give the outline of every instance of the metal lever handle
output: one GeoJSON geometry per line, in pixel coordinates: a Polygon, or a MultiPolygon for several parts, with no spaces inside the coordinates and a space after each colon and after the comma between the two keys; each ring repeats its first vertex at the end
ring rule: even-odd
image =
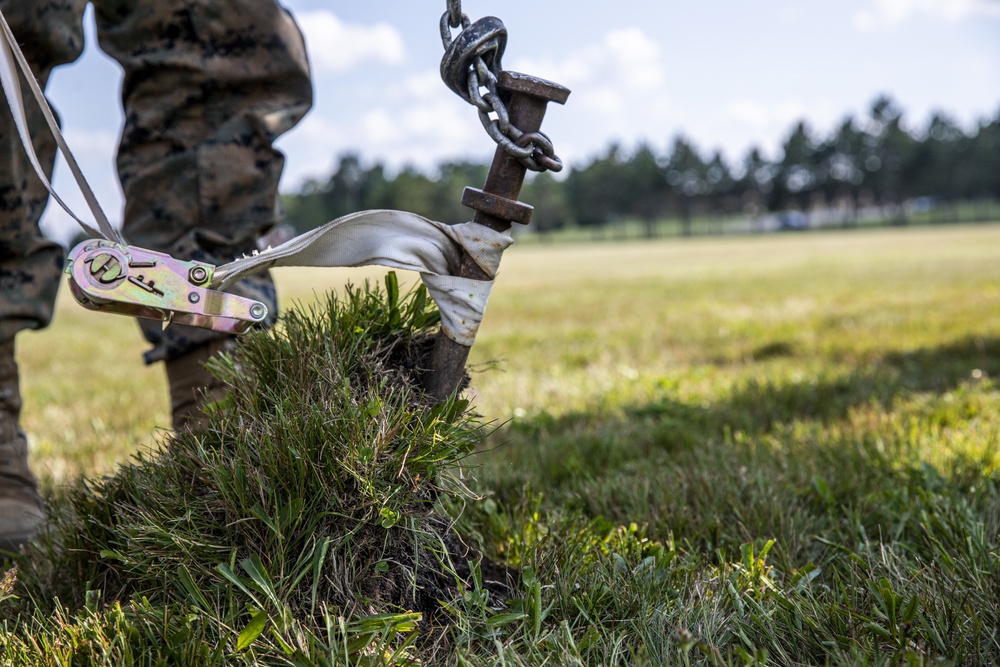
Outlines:
{"type": "Polygon", "coordinates": [[[66,268],[71,293],[82,306],[91,310],[162,320],[164,324],[177,323],[233,334],[245,333],[253,324],[263,321],[267,315],[267,308],[262,302],[206,288],[211,282],[215,267],[209,264],[175,259],[167,254],[103,240],[88,240],[77,245],[70,253],[66,268]]]}

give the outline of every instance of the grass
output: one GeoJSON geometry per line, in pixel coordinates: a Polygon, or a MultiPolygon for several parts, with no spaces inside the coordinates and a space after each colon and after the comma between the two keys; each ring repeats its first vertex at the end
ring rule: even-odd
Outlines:
{"type": "MultiPolygon", "coordinates": [[[[245,546],[235,558],[221,555],[189,579],[211,604],[211,615],[188,598],[187,576],[169,571],[136,595],[98,597],[77,581],[75,596],[20,621],[38,641],[78,646],[77,661],[102,651],[148,665],[149,648],[169,635],[188,664],[215,664],[248,658],[241,644],[260,627],[269,661],[294,665],[280,645],[297,636],[333,662],[480,664],[994,664],[1000,660],[1000,490],[1000,398],[994,378],[1000,377],[1000,267],[995,260],[1000,227],[975,226],[591,245],[516,246],[508,254],[472,359],[476,412],[500,428],[479,443],[479,452],[457,470],[479,497],[439,495],[434,512],[453,518],[460,537],[518,575],[509,600],[498,599],[475,566],[443,604],[447,641],[429,646],[405,603],[358,611],[348,597],[324,596],[325,610],[305,616],[294,600],[307,599],[271,561],[254,562],[245,546]],[[248,602],[241,584],[260,598],[258,578],[280,590],[276,604],[248,602]],[[221,612],[215,602],[235,597],[244,604],[221,612]]],[[[150,430],[168,421],[160,370],[140,367],[134,324],[62,306],[54,329],[18,340],[28,406],[24,424],[33,433],[35,467],[59,503],[69,502],[77,475],[102,475],[151,442],[150,430]]],[[[297,271],[278,274],[283,293],[300,300],[374,273],[297,271]]],[[[299,544],[282,557],[308,563],[299,544]]],[[[36,577],[22,565],[22,587],[36,577]]],[[[242,544],[228,534],[219,544],[242,544]]]]}

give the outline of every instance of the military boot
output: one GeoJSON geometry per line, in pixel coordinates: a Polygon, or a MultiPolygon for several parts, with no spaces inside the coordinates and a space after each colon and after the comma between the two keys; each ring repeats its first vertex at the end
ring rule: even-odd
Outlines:
{"type": "Polygon", "coordinates": [[[226,396],[226,386],[205,368],[205,364],[218,353],[230,349],[233,344],[232,338],[218,338],[203,344],[177,358],[165,362],[171,404],[172,424],[175,431],[185,428],[196,428],[204,426],[207,420],[202,408],[207,404],[221,400],[226,396]]]}
{"type": "Polygon", "coordinates": [[[30,540],[45,519],[44,503],[37,490],[36,481],[28,466],[28,450],[26,437],[19,425],[21,398],[19,387],[18,370],[14,355],[14,345],[12,341],[0,343],[0,550],[15,551],[22,545],[30,540]]]}

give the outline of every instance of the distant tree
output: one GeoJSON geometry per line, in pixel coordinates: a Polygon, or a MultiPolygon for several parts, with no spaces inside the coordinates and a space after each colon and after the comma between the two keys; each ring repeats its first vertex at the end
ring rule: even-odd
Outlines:
{"type": "Polygon", "coordinates": [[[974,150],[970,160],[975,166],[975,173],[972,178],[972,196],[979,197],[1000,199],[1000,108],[993,120],[984,120],[980,122],[977,135],[974,142],[974,150]]]}
{"type": "Polygon", "coordinates": [[[385,190],[382,208],[396,209],[409,211],[431,218],[435,218],[438,211],[438,205],[440,198],[436,191],[436,184],[432,179],[413,166],[407,166],[388,182],[385,190]]]}
{"type": "Polygon", "coordinates": [[[759,148],[751,147],[743,159],[741,165],[741,173],[735,180],[733,185],[734,191],[739,198],[742,210],[746,213],[756,216],[766,208],[766,198],[773,187],[773,176],[777,168],[764,158],[759,148]]]}
{"type": "Polygon", "coordinates": [[[826,178],[822,185],[826,200],[830,202],[846,203],[849,208],[849,214],[844,220],[844,224],[850,224],[856,220],[860,196],[866,173],[864,163],[867,146],[865,133],[858,128],[853,118],[849,117],[844,119],[820,150],[822,165],[826,178]]]}
{"type": "Polygon", "coordinates": [[[795,125],[782,147],[783,156],[777,167],[774,179],[774,186],[770,195],[770,208],[774,210],[795,207],[802,211],[808,211],[811,206],[812,194],[825,178],[825,172],[822,167],[818,143],[813,139],[805,121],[799,121],[795,125]]]}
{"type": "Polygon", "coordinates": [[[298,193],[289,195],[283,195],[281,199],[287,222],[299,233],[312,229],[330,220],[320,194],[323,186],[316,180],[311,179],[306,181],[298,193]]]}
{"type": "Polygon", "coordinates": [[[632,156],[620,166],[624,171],[623,185],[627,188],[623,194],[628,201],[627,212],[643,220],[646,238],[652,238],[655,234],[655,224],[663,215],[666,204],[667,186],[664,174],[656,154],[648,144],[641,144],[632,156]]]}
{"type": "Polygon", "coordinates": [[[483,188],[489,168],[487,164],[465,161],[445,162],[438,169],[438,178],[431,184],[434,191],[433,198],[432,217],[437,220],[450,223],[460,222],[469,220],[474,215],[473,211],[461,203],[462,196],[466,187],[483,188]]]}
{"type": "Polygon", "coordinates": [[[383,165],[378,164],[366,169],[357,153],[345,153],[339,157],[333,173],[325,182],[314,180],[308,181],[298,194],[284,198],[289,222],[299,231],[304,231],[351,212],[377,206],[387,186],[383,165]]]}
{"type": "Polygon", "coordinates": [[[337,166],[326,185],[320,194],[329,215],[333,218],[362,209],[371,186],[368,171],[363,167],[360,156],[355,153],[346,153],[340,156],[337,166]]]}
{"type": "Polygon", "coordinates": [[[522,190],[520,199],[526,203],[534,207],[530,224],[535,231],[546,232],[567,227],[570,221],[571,214],[566,195],[566,188],[564,182],[557,180],[548,172],[542,172],[527,180],[522,190]]]}
{"type": "Polygon", "coordinates": [[[699,200],[707,190],[707,166],[694,145],[683,136],[679,135],[675,137],[665,161],[666,180],[670,188],[670,194],[681,221],[682,234],[689,236],[692,232],[692,219],[699,200]]]}
{"type": "MultiPolygon", "coordinates": [[[[870,174],[871,189],[878,203],[900,205],[907,193],[903,179],[904,172],[908,163],[912,158],[914,147],[914,140],[905,130],[902,125],[903,112],[893,100],[885,95],[881,95],[874,101],[871,108],[868,128],[870,153],[865,159],[870,174]]],[[[903,208],[898,208],[901,217],[903,208]]]]}
{"type": "Polygon", "coordinates": [[[619,144],[615,143],[611,145],[603,156],[594,159],[587,165],[572,171],[565,182],[570,210],[576,222],[582,226],[596,226],[603,225],[622,216],[630,208],[629,184],[622,168],[628,158],[619,144]]]}
{"type": "Polygon", "coordinates": [[[736,180],[728,164],[720,151],[716,151],[708,161],[705,168],[705,175],[706,195],[709,207],[714,213],[732,213],[739,209],[738,200],[736,193],[736,180]]]}

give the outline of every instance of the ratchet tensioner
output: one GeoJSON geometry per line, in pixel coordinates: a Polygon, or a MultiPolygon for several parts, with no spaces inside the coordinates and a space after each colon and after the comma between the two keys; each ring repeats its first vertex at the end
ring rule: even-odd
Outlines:
{"type": "Polygon", "coordinates": [[[199,327],[232,334],[244,333],[254,324],[264,320],[268,311],[263,303],[210,288],[216,267],[210,264],[176,259],[166,254],[104,240],[91,239],[76,246],[69,255],[66,269],[71,293],[82,306],[91,310],[161,320],[164,326],[174,323],[199,327]]]}

